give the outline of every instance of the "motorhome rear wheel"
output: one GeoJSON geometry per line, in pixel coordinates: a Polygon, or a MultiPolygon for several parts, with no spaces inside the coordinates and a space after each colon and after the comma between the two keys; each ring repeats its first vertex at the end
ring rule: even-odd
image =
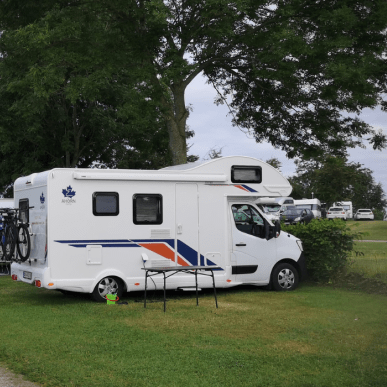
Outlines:
{"type": "Polygon", "coordinates": [[[93,299],[98,302],[106,302],[106,298],[105,298],[107,294],[115,294],[119,297],[121,297],[123,293],[124,287],[121,280],[116,277],[105,277],[98,282],[92,294],[93,299]]]}

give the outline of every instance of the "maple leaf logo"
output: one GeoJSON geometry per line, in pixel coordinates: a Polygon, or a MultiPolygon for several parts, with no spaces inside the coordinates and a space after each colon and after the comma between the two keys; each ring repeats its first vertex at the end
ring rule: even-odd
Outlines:
{"type": "Polygon", "coordinates": [[[66,187],[68,188],[62,190],[62,192],[64,196],[64,197],[71,198],[75,196],[76,192],[74,191],[73,190],[71,186],[66,187]]]}

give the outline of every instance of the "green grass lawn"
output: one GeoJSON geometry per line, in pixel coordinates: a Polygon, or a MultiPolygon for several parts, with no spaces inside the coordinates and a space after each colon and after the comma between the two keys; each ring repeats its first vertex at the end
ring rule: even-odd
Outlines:
{"type": "MultiPolygon", "coordinates": [[[[145,310],[141,302],[142,294],[133,294],[123,297],[129,304],[109,306],[95,303],[84,297],[65,296],[58,292],[35,288],[29,285],[14,282],[8,277],[0,277],[0,323],[3,328],[0,343],[0,361],[16,372],[25,374],[26,378],[46,386],[243,386],[384,386],[387,380],[387,297],[339,289],[327,288],[304,284],[294,292],[282,293],[244,287],[218,291],[219,310],[215,308],[212,291],[202,293],[197,308],[194,294],[168,293],[167,313],[163,313],[162,303],[153,302],[145,310]]],[[[161,300],[163,294],[157,293],[154,297],[161,300]]]]}
{"type": "Polygon", "coordinates": [[[369,240],[387,240],[387,221],[348,221],[347,223],[351,230],[365,233],[362,239],[369,240]]]}
{"type": "Polygon", "coordinates": [[[350,259],[349,271],[364,274],[368,278],[377,278],[387,283],[387,242],[356,242],[354,250],[350,259]]]}

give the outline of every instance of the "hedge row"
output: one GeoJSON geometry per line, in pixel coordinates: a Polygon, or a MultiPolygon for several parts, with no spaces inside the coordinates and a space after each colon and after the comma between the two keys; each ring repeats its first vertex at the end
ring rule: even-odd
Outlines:
{"type": "Polygon", "coordinates": [[[304,252],[306,259],[309,278],[314,281],[323,282],[329,281],[345,267],[348,263],[348,259],[354,246],[354,240],[361,239],[361,233],[352,231],[348,227],[346,222],[340,219],[329,220],[327,219],[314,219],[307,225],[302,224],[290,225],[286,226],[281,224],[282,230],[291,234],[301,239],[303,243],[304,252]]]}

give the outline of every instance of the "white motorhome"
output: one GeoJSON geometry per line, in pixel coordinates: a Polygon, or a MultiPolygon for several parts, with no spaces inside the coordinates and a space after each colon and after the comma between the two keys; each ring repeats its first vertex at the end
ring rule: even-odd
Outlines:
{"type": "Polygon", "coordinates": [[[308,209],[312,211],[314,215],[315,218],[321,218],[321,204],[320,200],[315,198],[313,199],[308,199],[304,198],[302,199],[293,201],[295,202],[295,206],[299,209],[308,209]]]}
{"type": "MultiPolygon", "coordinates": [[[[273,167],[256,159],[240,156],[219,158],[202,163],[186,164],[155,171],[145,170],[56,169],[19,178],[14,185],[15,203],[24,210],[23,216],[29,221],[32,247],[30,256],[25,262],[17,261],[12,264],[12,278],[44,288],[87,293],[91,293],[97,301],[104,301],[105,294],[144,290],[145,278],[144,266],[215,265],[221,267],[215,273],[216,287],[224,288],[246,283],[259,286],[271,284],[276,290],[292,290],[305,275],[305,260],[300,239],[281,231],[278,224],[271,223],[254,203],[261,196],[288,196],[292,189],[287,180],[273,167]]],[[[187,288],[194,285],[194,275],[179,273],[167,280],[167,289],[187,288]]],[[[198,283],[200,288],[212,287],[211,277],[199,276],[198,283]]],[[[160,275],[153,277],[153,286],[162,290],[164,278],[160,275]]]]}
{"type": "Polygon", "coordinates": [[[349,219],[353,219],[353,209],[352,202],[350,201],[341,201],[333,203],[332,207],[337,207],[335,206],[343,207],[346,213],[346,218],[349,219]]]}

